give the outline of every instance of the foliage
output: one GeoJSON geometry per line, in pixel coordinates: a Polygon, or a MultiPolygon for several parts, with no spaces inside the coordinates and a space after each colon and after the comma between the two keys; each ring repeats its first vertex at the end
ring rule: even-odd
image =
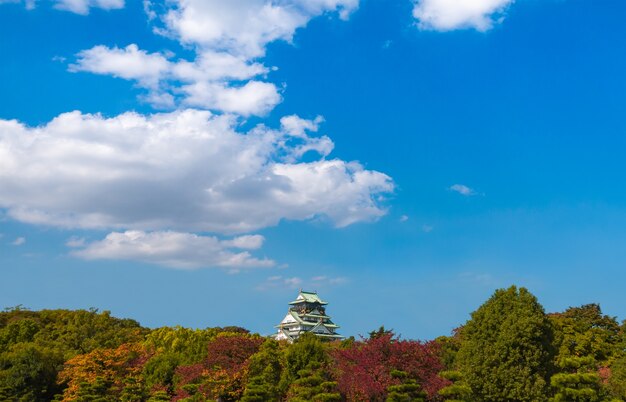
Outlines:
{"type": "Polygon", "coordinates": [[[384,326],[380,326],[377,330],[371,331],[368,333],[368,337],[371,339],[388,336],[391,335],[393,336],[393,330],[386,330],[384,326]]]}
{"type": "Polygon", "coordinates": [[[455,360],[462,341],[461,337],[461,333],[462,327],[453,329],[452,336],[441,336],[436,338],[435,341],[439,347],[441,360],[446,370],[453,370],[455,367],[455,360]]]}
{"type": "Polygon", "coordinates": [[[279,342],[272,340],[267,340],[261,346],[259,352],[251,356],[249,366],[249,379],[242,398],[242,402],[267,401],[277,401],[281,399],[281,394],[279,386],[284,364],[279,342]]]}
{"type": "Polygon", "coordinates": [[[63,401],[84,400],[90,400],[94,398],[100,398],[114,400],[129,400],[131,394],[143,396],[143,389],[141,371],[148,356],[141,344],[124,344],[115,349],[97,349],[89,353],[76,356],[65,363],[65,367],[59,374],[59,383],[67,382],[67,387],[63,393],[63,401]]]}
{"type": "Polygon", "coordinates": [[[111,317],[108,311],[100,313],[97,309],[72,311],[66,310],[53,310],[31,311],[18,306],[0,311],[0,399],[37,401],[38,400],[51,400],[55,394],[62,391],[64,384],[57,382],[57,374],[63,367],[64,362],[81,353],[88,353],[99,348],[115,348],[123,343],[141,341],[147,330],[140,327],[136,321],[111,317]]]}
{"type": "Polygon", "coordinates": [[[426,393],[422,391],[421,387],[415,379],[409,378],[408,374],[405,372],[397,370],[392,370],[390,374],[392,378],[400,380],[400,384],[394,385],[390,385],[387,389],[387,395],[386,402],[425,402],[426,393]]]}
{"type": "Polygon", "coordinates": [[[296,340],[285,352],[285,364],[279,387],[282,392],[286,392],[290,385],[295,381],[300,378],[301,370],[307,369],[310,364],[319,364],[323,366],[329,364],[329,356],[327,350],[327,345],[314,335],[310,333],[305,333],[296,340]]]}
{"type": "Polygon", "coordinates": [[[463,376],[460,371],[448,370],[440,373],[439,375],[450,382],[450,384],[439,390],[439,395],[446,397],[445,402],[458,402],[469,401],[471,397],[471,389],[463,380],[463,376]]]}
{"type": "Polygon", "coordinates": [[[554,370],[552,364],[554,353],[552,343],[554,337],[552,325],[546,316],[542,307],[534,296],[524,288],[513,287],[497,290],[491,298],[474,312],[462,331],[463,340],[456,359],[465,381],[472,391],[472,400],[477,402],[486,401],[494,402],[505,401],[536,401],[545,399],[549,392],[548,381],[554,370]]]}
{"type": "Polygon", "coordinates": [[[593,356],[587,356],[585,357],[574,357],[561,360],[560,365],[560,372],[552,376],[551,381],[551,385],[556,391],[554,398],[550,401],[557,402],[594,402],[600,400],[600,376],[598,375],[593,356]]]}
{"type": "Polygon", "coordinates": [[[607,382],[608,382],[607,386],[610,392],[615,398],[619,398],[626,401],[626,355],[614,361],[610,369],[610,375],[607,382]]]}
{"type": "Polygon", "coordinates": [[[331,379],[327,369],[318,362],[311,362],[308,366],[298,372],[298,378],[292,383],[288,393],[287,400],[293,402],[306,402],[310,401],[319,402],[330,402],[341,401],[341,396],[337,389],[337,383],[331,379]]]}
{"type": "Polygon", "coordinates": [[[249,358],[256,353],[263,342],[262,337],[240,333],[221,333],[207,344],[207,358],[199,363],[186,366],[181,366],[176,370],[177,382],[176,399],[182,399],[195,396],[199,398],[218,399],[225,402],[241,400],[247,377],[249,358]]]}
{"type": "Polygon", "coordinates": [[[618,350],[617,346],[621,342],[620,327],[615,318],[603,314],[599,305],[595,304],[590,304],[579,307],[571,307],[562,313],[551,314],[550,318],[555,328],[555,344],[558,349],[557,361],[577,356],[590,356],[599,364],[609,361],[618,350]]]}
{"type": "Polygon", "coordinates": [[[597,304],[589,304],[546,316],[536,299],[526,290],[513,287],[498,291],[472,315],[472,319],[449,336],[426,342],[400,339],[382,326],[369,334],[367,339],[326,342],[312,334],[305,334],[293,344],[263,338],[239,327],[196,329],[167,327],[151,330],[141,327],[135,320],[119,319],[98,310],[53,310],[31,311],[20,306],[0,311],[0,400],[26,402],[53,401],[123,401],[127,402],[200,401],[369,401],[490,402],[509,401],[598,402],[626,400],[626,322],[619,325],[615,318],[604,315],[597,304]]]}
{"type": "Polygon", "coordinates": [[[216,337],[219,333],[224,332],[219,328],[195,329],[190,329],[177,326],[175,327],[163,327],[152,330],[145,338],[144,344],[147,349],[158,355],[165,352],[173,356],[177,357],[181,364],[188,365],[200,362],[207,356],[207,344],[216,337]]]}
{"type": "Polygon", "coordinates": [[[398,370],[407,373],[410,379],[414,379],[427,393],[432,398],[436,397],[438,390],[445,385],[445,381],[437,375],[443,368],[439,355],[439,348],[437,343],[433,342],[426,343],[396,339],[392,333],[386,333],[354,343],[351,348],[335,349],[333,355],[337,372],[337,378],[339,390],[350,401],[383,401],[387,398],[388,387],[402,383],[398,378],[393,378],[391,374],[392,370],[398,370]]]}
{"type": "Polygon", "coordinates": [[[558,349],[558,353],[555,359],[559,372],[551,378],[551,383],[556,392],[554,397],[554,401],[593,401],[601,399],[604,394],[612,393],[619,396],[619,381],[615,377],[610,384],[608,378],[603,378],[602,373],[610,375],[612,370],[607,368],[616,359],[623,354],[623,336],[620,326],[615,318],[603,314],[599,305],[595,304],[589,304],[578,307],[571,307],[562,313],[551,314],[550,318],[555,328],[555,345],[558,349]]]}
{"type": "Polygon", "coordinates": [[[39,347],[32,343],[18,343],[7,352],[0,354],[0,400],[35,401],[50,401],[60,389],[56,382],[57,366],[63,362],[62,356],[55,351],[39,347]]]}

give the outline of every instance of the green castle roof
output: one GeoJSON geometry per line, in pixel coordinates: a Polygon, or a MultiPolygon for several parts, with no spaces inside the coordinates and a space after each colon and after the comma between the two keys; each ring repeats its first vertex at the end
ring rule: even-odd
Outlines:
{"type": "Polygon", "coordinates": [[[290,305],[293,304],[299,304],[304,302],[311,303],[318,303],[322,305],[324,305],[328,304],[328,303],[321,300],[317,294],[317,292],[307,292],[300,290],[299,294],[297,299],[289,303],[290,305]]]}

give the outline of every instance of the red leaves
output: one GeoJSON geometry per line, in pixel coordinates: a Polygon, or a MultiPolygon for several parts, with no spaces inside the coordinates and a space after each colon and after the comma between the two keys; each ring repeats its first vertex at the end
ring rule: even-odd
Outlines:
{"type": "Polygon", "coordinates": [[[397,379],[392,378],[391,371],[395,369],[405,372],[419,383],[428,394],[430,399],[436,399],[437,391],[445,385],[445,381],[437,375],[443,368],[438,353],[438,345],[433,342],[424,343],[417,341],[409,341],[394,339],[394,335],[390,333],[354,343],[347,349],[337,349],[333,351],[333,357],[336,365],[339,390],[349,401],[384,401],[388,386],[400,383],[397,379]]]}
{"type": "Polygon", "coordinates": [[[242,396],[247,372],[247,366],[249,358],[258,351],[260,346],[263,342],[263,338],[244,334],[226,334],[218,336],[207,345],[208,352],[207,357],[202,363],[180,367],[175,371],[178,378],[176,396],[174,400],[184,399],[194,393],[199,393],[208,398],[227,400],[237,400],[242,396]]]}
{"type": "Polygon", "coordinates": [[[238,371],[246,362],[249,357],[256,353],[263,342],[263,338],[246,335],[225,335],[217,337],[208,344],[208,353],[205,365],[210,368],[215,367],[219,367],[228,371],[238,371]]]}

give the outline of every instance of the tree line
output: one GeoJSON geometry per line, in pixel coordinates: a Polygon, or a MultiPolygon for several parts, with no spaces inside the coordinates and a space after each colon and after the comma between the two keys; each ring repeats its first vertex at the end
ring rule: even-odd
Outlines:
{"type": "Polygon", "coordinates": [[[224,401],[360,401],[509,402],[514,401],[579,402],[607,402],[626,401],[626,321],[620,324],[615,317],[604,315],[597,303],[569,308],[563,312],[546,314],[537,299],[526,288],[499,289],[472,314],[470,319],[450,335],[427,341],[407,340],[382,327],[361,338],[327,342],[307,333],[292,344],[263,337],[239,327],[191,329],[181,327],[145,328],[133,320],[112,317],[108,311],[88,310],[53,310],[31,311],[18,306],[0,311],[0,401],[224,401]]]}

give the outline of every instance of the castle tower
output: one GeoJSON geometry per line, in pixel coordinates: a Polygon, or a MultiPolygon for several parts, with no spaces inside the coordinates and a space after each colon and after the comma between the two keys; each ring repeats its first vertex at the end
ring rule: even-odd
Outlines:
{"type": "Polygon", "coordinates": [[[310,332],[320,337],[332,340],[343,339],[343,337],[335,332],[339,327],[331,321],[330,317],[326,315],[326,306],[328,303],[321,300],[316,292],[307,292],[300,290],[297,299],[289,303],[290,306],[287,314],[281,322],[275,327],[279,330],[272,336],[278,340],[286,340],[292,342],[305,332],[310,332]]]}

